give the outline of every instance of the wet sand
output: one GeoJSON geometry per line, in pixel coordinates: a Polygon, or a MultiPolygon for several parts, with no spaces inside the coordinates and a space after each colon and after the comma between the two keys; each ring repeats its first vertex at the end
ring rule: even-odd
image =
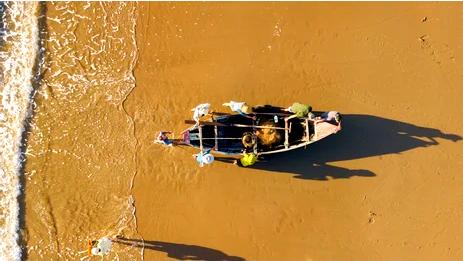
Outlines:
{"type": "MultiPolygon", "coordinates": [[[[45,35],[43,71],[37,73],[39,87],[34,98],[34,114],[28,132],[24,180],[25,206],[21,206],[26,219],[22,237],[27,243],[22,257],[32,260],[78,260],[86,256],[87,240],[94,240],[102,237],[123,234],[132,238],[139,238],[135,232],[136,225],[132,207],[131,184],[135,171],[135,160],[136,140],[133,134],[133,122],[122,106],[126,97],[135,86],[135,79],[132,74],[136,61],[137,50],[135,40],[136,3],[108,2],[101,3],[67,2],[52,2],[41,5],[41,15],[46,15],[46,20],[40,28],[45,35]]],[[[109,259],[132,260],[140,259],[140,249],[117,245],[109,259]]]]}
{"type": "Polygon", "coordinates": [[[461,60],[463,56],[462,39],[463,20],[461,3],[139,3],[137,27],[138,62],[135,69],[136,86],[124,104],[135,123],[136,149],[134,193],[138,231],[146,241],[145,260],[155,260],[167,258],[213,260],[299,260],[408,259],[412,260],[463,259],[462,238],[463,197],[461,186],[463,120],[459,99],[463,97],[461,60]],[[182,131],[185,127],[183,120],[191,118],[190,109],[199,103],[210,102],[216,110],[229,99],[246,101],[251,104],[272,104],[286,106],[295,101],[308,102],[317,110],[338,110],[345,115],[343,132],[308,148],[279,156],[248,169],[221,162],[199,169],[191,157],[195,150],[180,148],[164,148],[151,143],[157,130],[182,131]]]}

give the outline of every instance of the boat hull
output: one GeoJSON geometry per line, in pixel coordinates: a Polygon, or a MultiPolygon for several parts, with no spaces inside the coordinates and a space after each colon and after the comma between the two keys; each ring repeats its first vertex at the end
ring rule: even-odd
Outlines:
{"type": "Polygon", "coordinates": [[[242,140],[243,135],[250,134],[257,136],[257,144],[254,148],[257,153],[261,155],[280,153],[304,147],[336,133],[341,130],[341,124],[333,122],[318,122],[310,120],[293,118],[285,127],[284,115],[266,115],[256,120],[239,115],[227,115],[213,118],[211,122],[201,124],[201,135],[198,126],[194,126],[183,132],[183,144],[199,149],[208,150],[215,154],[233,156],[240,156],[245,149],[242,140]],[[273,135],[280,137],[272,144],[266,144],[262,133],[267,134],[273,131],[273,135]],[[271,129],[266,129],[268,122],[272,123],[271,129]],[[286,129],[288,132],[288,139],[285,140],[286,129]],[[202,142],[199,141],[202,136],[202,142]]]}

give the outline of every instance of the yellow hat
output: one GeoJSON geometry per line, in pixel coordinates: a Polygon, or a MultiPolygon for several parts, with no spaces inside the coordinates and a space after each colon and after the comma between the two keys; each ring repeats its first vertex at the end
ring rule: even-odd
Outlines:
{"type": "Polygon", "coordinates": [[[242,112],[247,114],[251,112],[249,106],[246,104],[244,104],[241,108],[241,110],[242,112]]]}

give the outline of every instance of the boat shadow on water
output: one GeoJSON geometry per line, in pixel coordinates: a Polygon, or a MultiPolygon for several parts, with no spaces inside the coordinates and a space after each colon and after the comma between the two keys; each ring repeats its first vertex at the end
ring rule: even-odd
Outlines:
{"type": "Polygon", "coordinates": [[[145,240],[121,238],[113,239],[113,242],[125,245],[141,248],[164,252],[171,258],[179,260],[199,260],[222,261],[245,261],[245,259],[240,257],[234,256],[230,256],[218,250],[213,249],[205,247],[194,245],[187,245],[183,244],[173,243],[158,241],[149,241],[145,240]]]}
{"type": "MultiPolygon", "coordinates": [[[[370,115],[354,114],[343,115],[343,128],[341,132],[304,148],[278,154],[266,156],[263,160],[256,163],[252,168],[285,173],[296,174],[295,178],[301,179],[324,180],[344,178],[349,178],[353,176],[370,177],[376,176],[375,172],[365,169],[351,169],[334,166],[327,163],[332,162],[343,161],[392,154],[398,154],[415,148],[439,145],[438,138],[456,142],[462,139],[460,135],[444,133],[437,129],[422,127],[403,122],[370,115]]],[[[218,158],[217,161],[230,162],[225,158],[218,158]]]]}

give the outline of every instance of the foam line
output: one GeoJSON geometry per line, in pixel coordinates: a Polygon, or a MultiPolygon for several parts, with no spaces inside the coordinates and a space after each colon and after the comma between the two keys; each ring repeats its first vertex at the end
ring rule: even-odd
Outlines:
{"type": "Polygon", "coordinates": [[[0,236],[2,240],[0,247],[0,260],[21,260],[21,247],[19,241],[19,221],[20,209],[18,201],[18,197],[21,193],[20,174],[24,158],[21,150],[23,133],[25,129],[26,120],[30,112],[31,105],[33,70],[38,50],[38,19],[37,14],[38,2],[7,2],[2,5],[1,26],[2,24],[0,58],[1,75],[0,96],[0,225],[0,236]]]}

